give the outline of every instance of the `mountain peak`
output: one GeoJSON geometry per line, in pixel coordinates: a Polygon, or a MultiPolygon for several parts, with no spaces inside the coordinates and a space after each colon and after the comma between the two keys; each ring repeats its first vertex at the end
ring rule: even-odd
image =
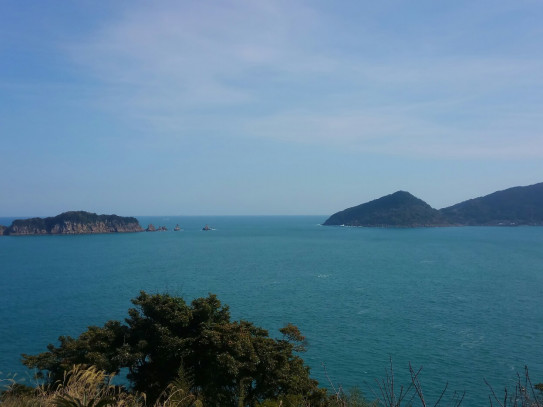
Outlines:
{"type": "Polygon", "coordinates": [[[336,213],[326,220],[324,225],[337,225],[379,227],[410,227],[433,226],[470,225],[484,226],[501,225],[543,225],[543,182],[529,186],[515,187],[470,200],[439,210],[433,209],[425,202],[406,191],[401,190],[374,200],[336,213]]]}
{"type": "Polygon", "coordinates": [[[410,192],[400,190],[372,201],[338,212],[325,221],[324,225],[341,225],[356,226],[379,227],[414,227],[443,225],[445,222],[438,211],[420,199],[414,196],[410,192]]]}

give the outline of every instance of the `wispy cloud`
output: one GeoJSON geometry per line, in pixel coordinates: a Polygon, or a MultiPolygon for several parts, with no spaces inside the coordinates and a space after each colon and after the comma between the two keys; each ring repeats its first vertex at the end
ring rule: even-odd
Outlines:
{"type": "Polygon", "coordinates": [[[310,113],[299,113],[285,114],[248,121],[245,128],[247,134],[299,143],[330,145],[349,153],[374,153],[414,157],[457,158],[531,158],[542,157],[543,139],[539,127],[534,128],[538,114],[526,115],[519,118],[497,118],[490,122],[471,126],[467,129],[453,124],[446,125],[419,118],[419,115],[401,111],[383,109],[379,110],[318,116],[310,113]]]}
{"type": "MultiPolygon", "coordinates": [[[[165,2],[158,4],[135,3],[116,23],[104,26],[84,43],[69,48],[74,60],[102,83],[98,102],[105,108],[117,112],[128,120],[147,125],[163,138],[191,137],[199,131],[218,132],[228,137],[262,137],[295,143],[309,143],[354,151],[410,156],[479,157],[543,156],[543,126],[537,116],[543,106],[541,97],[543,62],[541,55],[517,56],[496,52],[483,53],[439,52],[439,38],[426,53],[415,37],[396,40],[418,49],[415,53],[383,54],[376,52],[380,44],[360,38],[360,52],[354,52],[358,39],[350,38],[350,50],[335,46],[344,39],[338,20],[322,11],[297,2],[257,2],[229,0],[221,2],[165,2]]],[[[392,37],[393,33],[362,26],[359,34],[381,38],[392,37]]],[[[456,39],[446,38],[443,47],[456,39]]]]}

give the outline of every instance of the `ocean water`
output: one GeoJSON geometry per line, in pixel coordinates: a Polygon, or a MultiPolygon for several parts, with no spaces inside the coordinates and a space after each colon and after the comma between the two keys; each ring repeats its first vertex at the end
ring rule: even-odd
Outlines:
{"type": "Polygon", "coordinates": [[[0,370],[28,381],[29,373],[20,363],[20,353],[40,353],[60,335],[76,336],[90,325],[100,325],[110,319],[124,319],[131,300],[142,290],[180,295],[187,300],[213,293],[230,306],[233,319],[246,319],[269,330],[272,336],[288,321],[297,325],[308,340],[308,350],[303,356],[321,385],[330,386],[326,373],[335,386],[360,387],[371,399],[392,359],[397,383],[408,383],[408,364],[422,369],[420,378],[427,398],[435,400],[447,382],[449,394],[466,391],[464,406],[489,406],[485,378],[500,395],[505,386],[512,388],[527,364],[533,383],[543,382],[543,227],[498,228],[482,227],[401,229],[320,227],[326,217],[138,217],[141,224],[167,225],[170,231],[153,233],[57,236],[0,237],[0,370]],[[217,230],[206,232],[200,230],[206,223],[217,230]],[[184,228],[179,232],[171,231],[177,222],[184,228]]]}

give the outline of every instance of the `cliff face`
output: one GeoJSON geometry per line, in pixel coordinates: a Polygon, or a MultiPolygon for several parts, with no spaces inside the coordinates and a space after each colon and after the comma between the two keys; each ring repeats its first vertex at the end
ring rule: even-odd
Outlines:
{"type": "Polygon", "coordinates": [[[7,227],[2,225],[0,225],[0,236],[4,234],[7,229],[7,227]]]}
{"type": "Polygon", "coordinates": [[[83,234],[106,233],[139,232],[143,230],[136,218],[130,217],[122,217],[115,215],[99,215],[92,213],[81,211],[76,212],[66,212],[55,217],[41,218],[34,218],[22,220],[15,220],[12,225],[3,233],[9,235],[33,235],[56,234],[83,234]]]}

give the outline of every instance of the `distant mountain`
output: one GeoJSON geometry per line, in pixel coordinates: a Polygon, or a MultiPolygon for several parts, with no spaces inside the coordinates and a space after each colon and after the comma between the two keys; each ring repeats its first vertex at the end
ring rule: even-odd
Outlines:
{"type": "Polygon", "coordinates": [[[324,222],[324,225],[337,225],[356,226],[379,227],[412,227],[435,226],[443,226],[448,224],[438,210],[432,208],[425,202],[417,198],[408,192],[403,191],[399,191],[392,194],[336,213],[324,222]]]}
{"type": "Polygon", "coordinates": [[[455,205],[439,210],[452,224],[467,225],[543,225],[543,182],[529,186],[515,187],[500,191],[481,197],[465,201],[455,205]]]}
{"type": "Polygon", "coordinates": [[[334,225],[380,227],[413,227],[436,226],[489,226],[538,225],[543,226],[543,183],[522,187],[516,187],[496,192],[486,196],[469,200],[440,210],[433,209],[425,202],[404,191],[399,191],[395,193],[336,213],[324,222],[324,225],[334,225]]]}
{"type": "Polygon", "coordinates": [[[137,219],[133,217],[122,217],[115,215],[96,215],[98,214],[82,211],[69,211],[53,217],[24,219],[14,220],[10,227],[3,229],[3,235],[32,235],[55,234],[82,234],[105,233],[130,232],[138,232],[142,230],[137,219]]]}

